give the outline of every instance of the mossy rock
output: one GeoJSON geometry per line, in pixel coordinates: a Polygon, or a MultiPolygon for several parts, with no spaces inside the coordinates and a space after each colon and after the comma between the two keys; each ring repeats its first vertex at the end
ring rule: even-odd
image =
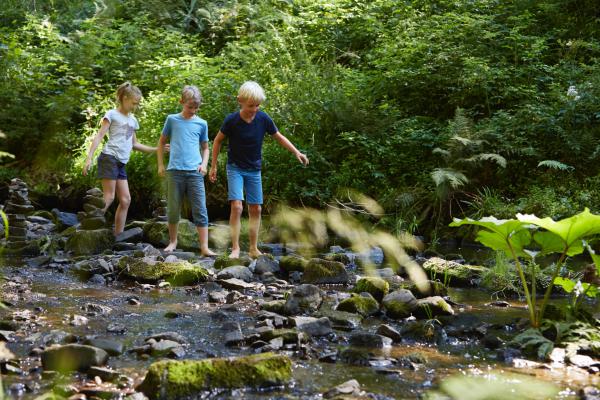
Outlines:
{"type": "Polygon", "coordinates": [[[94,230],[78,230],[71,235],[67,241],[65,248],[66,251],[69,251],[75,255],[81,255],[100,254],[106,250],[111,249],[114,243],[114,236],[112,230],[106,229],[98,229],[94,230]]]}
{"type": "Polygon", "coordinates": [[[351,260],[347,253],[329,253],[324,256],[324,260],[325,259],[329,261],[335,261],[340,262],[346,265],[350,264],[351,260]]]}
{"type": "Polygon", "coordinates": [[[350,298],[345,299],[340,302],[337,308],[338,311],[343,311],[352,313],[359,314],[365,317],[375,314],[379,311],[379,304],[371,294],[367,293],[362,293],[359,295],[353,293],[350,298]]]}
{"type": "Polygon", "coordinates": [[[309,261],[301,257],[295,256],[284,256],[280,258],[279,263],[280,269],[288,273],[296,271],[300,272],[304,272],[305,268],[309,261]]]}
{"type": "Polygon", "coordinates": [[[389,283],[382,278],[374,277],[363,277],[357,281],[354,291],[356,293],[360,293],[365,292],[370,294],[379,302],[381,302],[384,296],[388,294],[389,290],[389,283]]]}
{"type": "Polygon", "coordinates": [[[190,263],[186,261],[168,262],[160,262],[148,263],[143,260],[130,257],[123,257],[119,262],[118,267],[121,274],[128,278],[143,282],[157,282],[160,280],[165,280],[175,286],[186,286],[195,285],[202,282],[206,282],[209,275],[206,269],[190,263]]]}
{"type": "Polygon", "coordinates": [[[285,306],[286,300],[274,300],[266,302],[265,302],[260,305],[260,309],[282,315],[286,314],[285,313],[285,306]]]}
{"type": "Polygon", "coordinates": [[[415,316],[419,318],[425,318],[430,319],[434,317],[448,315],[454,315],[454,311],[450,305],[443,298],[439,296],[433,296],[417,300],[417,306],[414,311],[415,316]]]}
{"type": "Polygon", "coordinates": [[[331,321],[333,329],[348,330],[352,330],[358,328],[362,324],[363,316],[359,314],[326,308],[325,309],[321,308],[312,316],[319,317],[327,317],[331,321]]]}
{"type": "Polygon", "coordinates": [[[417,306],[417,301],[414,295],[409,290],[403,289],[399,289],[385,296],[382,301],[384,307],[386,311],[386,315],[391,318],[396,319],[406,318],[406,317],[410,316],[417,306]]]}
{"type": "Polygon", "coordinates": [[[308,338],[305,334],[295,329],[275,329],[261,333],[261,339],[267,341],[277,338],[282,338],[284,343],[289,343],[291,344],[300,342],[306,342],[308,338]]]}
{"type": "Polygon", "coordinates": [[[226,255],[221,255],[216,258],[213,267],[218,270],[221,270],[228,267],[242,265],[248,267],[252,261],[251,257],[245,256],[238,258],[230,258],[226,255]]]}
{"type": "Polygon", "coordinates": [[[307,263],[302,278],[302,282],[316,284],[345,284],[349,283],[349,276],[345,268],[344,264],[334,261],[330,261],[322,259],[314,258],[307,263]]]}
{"type": "Polygon", "coordinates": [[[192,398],[196,394],[203,391],[218,388],[236,388],[251,387],[258,388],[283,385],[292,379],[292,362],[287,356],[270,353],[265,353],[243,357],[204,359],[204,360],[161,361],[151,364],[144,380],[138,389],[151,399],[171,399],[192,398]]]}
{"type": "Polygon", "coordinates": [[[447,283],[447,285],[456,286],[472,286],[474,280],[480,277],[482,273],[486,271],[486,268],[482,266],[466,265],[436,257],[433,257],[424,262],[423,268],[428,274],[432,280],[439,280],[447,283]]]}

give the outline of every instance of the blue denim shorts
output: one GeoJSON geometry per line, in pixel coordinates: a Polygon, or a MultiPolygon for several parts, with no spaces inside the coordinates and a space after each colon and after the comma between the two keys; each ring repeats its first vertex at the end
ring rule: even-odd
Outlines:
{"type": "Polygon", "coordinates": [[[244,191],[246,194],[248,204],[263,204],[261,170],[255,170],[243,169],[232,163],[228,163],[226,167],[227,172],[228,190],[228,200],[244,200],[244,191]]]}
{"type": "Polygon", "coordinates": [[[117,160],[116,157],[101,152],[97,160],[98,169],[97,170],[98,178],[102,179],[121,180],[127,180],[127,176],[125,168],[125,164],[117,160]]]}
{"type": "Polygon", "coordinates": [[[168,194],[167,201],[167,211],[168,223],[175,224],[180,220],[181,208],[184,196],[187,196],[190,204],[194,224],[198,227],[208,227],[208,219],[204,181],[204,176],[199,172],[195,170],[188,171],[182,170],[167,170],[167,190],[168,194]]]}

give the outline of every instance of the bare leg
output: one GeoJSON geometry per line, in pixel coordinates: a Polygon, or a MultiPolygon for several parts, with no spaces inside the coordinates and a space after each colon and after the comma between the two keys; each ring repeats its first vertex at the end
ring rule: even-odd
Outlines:
{"type": "Polygon", "coordinates": [[[213,256],[217,254],[213,252],[209,249],[208,244],[208,227],[197,227],[198,236],[199,236],[200,253],[204,256],[213,256]]]}
{"type": "Polygon", "coordinates": [[[105,212],[110,206],[113,202],[115,197],[116,184],[117,180],[107,179],[102,179],[102,184],[104,201],[105,205],[102,211],[105,212]]]}
{"type": "Polygon", "coordinates": [[[231,210],[230,213],[230,220],[229,220],[231,236],[232,244],[232,250],[229,257],[232,258],[239,258],[240,254],[240,248],[239,241],[241,225],[241,216],[243,209],[243,205],[241,200],[231,200],[230,203],[231,210]]]}
{"type": "Polygon", "coordinates": [[[123,232],[127,216],[129,205],[130,207],[131,199],[127,180],[116,180],[116,191],[119,202],[115,215],[115,221],[114,234],[117,235],[123,232]]]}
{"type": "Polygon", "coordinates": [[[171,252],[175,250],[177,246],[178,223],[172,224],[173,223],[168,223],[169,241],[169,245],[163,250],[166,252],[171,252]]]}
{"type": "Polygon", "coordinates": [[[258,235],[260,227],[261,219],[261,204],[248,204],[249,220],[249,257],[256,258],[262,254],[258,249],[257,245],[258,239],[258,235]]]}

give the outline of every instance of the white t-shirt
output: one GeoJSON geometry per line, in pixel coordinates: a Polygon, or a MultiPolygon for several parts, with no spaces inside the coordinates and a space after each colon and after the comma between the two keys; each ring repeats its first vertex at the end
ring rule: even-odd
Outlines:
{"type": "Polygon", "coordinates": [[[133,136],[135,131],[139,129],[139,125],[137,120],[133,114],[125,115],[120,112],[116,109],[112,109],[107,112],[103,118],[109,121],[109,138],[102,151],[102,153],[114,156],[119,161],[125,164],[128,162],[132,150],[133,142],[133,136]]]}

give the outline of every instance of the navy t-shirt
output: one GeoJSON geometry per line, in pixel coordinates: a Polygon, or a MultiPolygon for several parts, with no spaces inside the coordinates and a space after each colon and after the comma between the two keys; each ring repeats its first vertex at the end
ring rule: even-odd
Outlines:
{"type": "Polygon", "coordinates": [[[228,163],[232,163],[243,169],[250,169],[254,170],[261,169],[262,151],[263,140],[266,133],[273,135],[279,131],[272,119],[264,111],[258,111],[253,120],[249,124],[242,119],[239,111],[226,116],[220,130],[228,139],[228,163]]]}

